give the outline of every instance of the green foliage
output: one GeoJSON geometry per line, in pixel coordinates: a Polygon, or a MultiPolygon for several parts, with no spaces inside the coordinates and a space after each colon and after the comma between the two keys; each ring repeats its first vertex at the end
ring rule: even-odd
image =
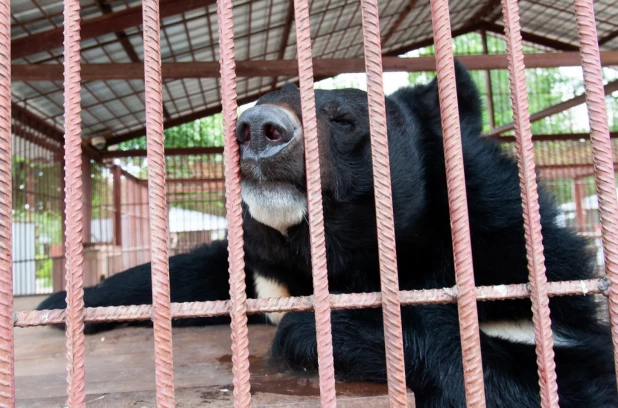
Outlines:
{"type": "MultiPolygon", "coordinates": [[[[166,148],[215,147],[223,146],[223,126],[221,114],[217,114],[203,118],[168,129],[164,131],[164,144],[166,148]]],[[[118,145],[119,150],[146,149],[146,138],[142,137],[130,141],[124,142],[118,145]]]]}
{"type": "MultiPolygon", "coordinates": [[[[571,70],[558,68],[526,69],[526,77],[529,95],[530,112],[536,112],[563,101],[583,92],[583,81],[581,77],[581,71],[575,72],[571,70]]],[[[492,90],[492,99],[494,107],[494,119],[497,127],[513,121],[510,97],[508,70],[491,70],[490,74],[492,90]]],[[[565,133],[586,131],[587,127],[586,121],[581,119],[581,114],[575,110],[569,110],[550,117],[532,124],[532,132],[537,134],[546,133],[565,133]]],[[[453,47],[455,55],[477,55],[483,53],[482,36],[476,33],[472,33],[458,37],[453,40],[453,47]]],[[[486,71],[471,71],[471,76],[479,88],[484,106],[483,113],[483,131],[489,131],[489,119],[487,107],[487,82],[486,71]]],[[[506,54],[506,44],[502,38],[487,36],[487,48],[489,54],[506,54]]],[[[426,83],[435,77],[435,73],[431,72],[409,73],[409,80],[411,84],[419,84],[426,83]]],[[[430,56],[435,54],[433,45],[410,53],[411,56],[430,56]]],[[[530,46],[524,46],[524,53],[538,53],[543,51],[530,46]]]]}

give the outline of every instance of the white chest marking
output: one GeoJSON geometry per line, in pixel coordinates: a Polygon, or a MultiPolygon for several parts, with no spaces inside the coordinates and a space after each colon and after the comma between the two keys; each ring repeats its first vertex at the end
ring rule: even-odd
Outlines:
{"type": "MultiPolygon", "coordinates": [[[[504,321],[484,322],[480,323],[480,330],[488,336],[503,339],[511,342],[531,345],[535,344],[534,324],[529,320],[521,320],[517,321],[504,321]]],[[[568,339],[561,336],[559,334],[553,333],[553,337],[554,345],[559,346],[572,346],[573,342],[568,339]]]]}
{"type": "MultiPolygon", "coordinates": [[[[254,272],[254,285],[257,298],[274,298],[289,297],[290,295],[286,287],[275,281],[264,277],[254,272]]],[[[278,325],[281,320],[286,313],[287,312],[275,312],[271,313],[266,313],[267,317],[272,324],[278,325]]]]}
{"type": "Polygon", "coordinates": [[[244,181],[241,182],[242,190],[241,189],[242,200],[247,204],[249,212],[254,219],[261,223],[277,230],[285,235],[289,227],[299,224],[305,217],[307,210],[307,199],[303,194],[294,188],[290,187],[270,188],[266,186],[259,186],[244,181]]]}

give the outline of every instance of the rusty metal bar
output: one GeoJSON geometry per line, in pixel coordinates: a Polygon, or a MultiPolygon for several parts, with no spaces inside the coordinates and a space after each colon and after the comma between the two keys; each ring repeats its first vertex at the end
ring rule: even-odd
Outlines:
{"type": "Polygon", "coordinates": [[[220,52],[222,109],[223,113],[224,147],[225,154],[224,159],[226,206],[228,225],[228,240],[230,287],[230,304],[233,376],[234,392],[234,407],[239,408],[247,408],[251,407],[247,316],[247,305],[245,275],[239,162],[239,148],[236,137],[237,109],[237,103],[232,0],[218,0],[219,48],[220,52]]]}
{"type": "Polygon", "coordinates": [[[389,152],[384,94],[378,4],[377,0],[361,0],[361,6],[367,79],[368,110],[370,125],[377,227],[378,247],[380,268],[383,316],[389,401],[391,407],[407,407],[405,364],[404,358],[400,300],[398,295],[399,287],[394,226],[389,152]]]}
{"type": "Polygon", "coordinates": [[[541,402],[542,408],[558,408],[558,398],[550,314],[544,253],[542,238],[540,210],[537,187],[530,117],[524,68],[522,41],[517,0],[503,0],[503,11],[507,49],[509,56],[509,72],[511,96],[522,202],[527,256],[535,338],[541,402]]]}
{"type": "Polygon", "coordinates": [[[148,185],[151,235],[151,261],[153,308],[152,316],[154,331],[155,355],[156,397],[158,407],[175,408],[170,297],[169,269],[167,231],[168,226],[167,215],[165,173],[166,166],[164,151],[161,62],[160,49],[160,27],[159,0],[144,0],[142,4],[143,24],[145,98],[146,112],[146,126],[148,169],[148,185]]]}
{"type": "Polygon", "coordinates": [[[11,55],[10,43],[11,33],[10,8],[10,0],[2,0],[0,4],[0,407],[15,407],[14,353],[13,314],[13,281],[12,258],[12,193],[11,162],[12,156],[11,113],[11,69],[10,65],[11,55]]]}
{"type": "Polygon", "coordinates": [[[618,373],[618,203],[616,195],[615,177],[611,142],[609,136],[608,120],[604,95],[603,79],[601,66],[597,33],[592,0],[575,0],[575,5],[579,36],[581,57],[591,133],[590,132],[599,206],[606,275],[614,285],[610,290],[609,297],[609,305],[611,328],[614,347],[614,356],[616,372],[618,373]]]}
{"type": "Polygon", "coordinates": [[[574,200],[576,209],[576,224],[577,230],[581,233],[586,232],[586,215],[584,206],[585,192],[584,178],[578,177],[573,179],[574,200]]]}
{"type": "Polygon", "coordinates": [[[80,7],[79,0],[64,0],[64,85],[65,147],[65,186],[66,242],[65,246],[66,260],[66,298],[67,308],[66,331],[67,357],[67,386],[68,406],[72,408],[85,407],[85,387],[84,309],[83,291],[84,284],[83,247],[82,156],[81,142],[80,51],[80,7]]]}
{"type": "Polygon", "coordinates": [[[122,202],[121,179],[122,172],[120,166],[115,166],[112,170],[113,180],[113,197],[114,219],[114,245],[118,246],[122,246],[122,202]]]}
{"type": "Polygon", "coordinates": [[[485,399],[478,319],[475,294],[475,288],[469,225],[460,127],[453,56],[450,18],[447,0],[431,0],[432,27],[435,47],[436,65],[444,146],[447,185],[452,234],[455,274],[459,294],[457,302],[458,306],[466,400],[468,408],[485,408],[485,399]]]}
{"type": "MultiPolygon", "coordinates": [[[[313,310],[314,301],[312,296],[298,297],[247,299],[247,314],[293,311],[304,311],[313,310]]],[[[153,306],[147,305],[130,306],[86,308],[85,322],[149,320],[153,306]]],[[[606,278],[592,280],[548,282],[548,296],[565,296],[602,294],[607,296],[610,284],[606,278]]],[[[172,303],[172,317],[177,318],[209,317],[229,315],[231,301],[217,301],[172,303]]],[[[458,294],[457,287],[436,289],[403,291],[399,292],[401,305],[445,304],[457,302],[458,294]]],[[[347,309],[374,308],[382,306],[382,294],[378,292],[366,293],[329,295],[329,300],[332,310],[347,309]]],[[[482,286],[475,288],[476,301],[491,301],[526,298],[530,296],[529,287],[525,284],[482,286]]],[[[14,323],[15,327],[26,327],[59,324],[64,322],[66,310],[17,311],[14,323]]]]}
{"type": "Polygon", "coordinates": [[[303,129],[305,148],[305,160],[307,183],[308,216],[310,231],[311,259],[315,305],[315,313],[321,407],[335,407],[336,403],[330,305],[328,299],[329,294],[322,200],[317,125],[315,107],[311,41],[310,34],[309,6],[307,0],[294,0],[296,28],[297,48],[303,129]]]}
{"type": "MultiPolygon", "coordinates": [[[[493,99],[493,88],[491,78],[491,70],[485,70],[485,79],[486,89],[487,95],[486,95],[488,118],[490,130],[491,129],[495,128],[495,113],[493,99]]],[[[486,30],[481,30],[482,44],[482,49],[483,55],[489,55],[487,36],[486,30]]]]}

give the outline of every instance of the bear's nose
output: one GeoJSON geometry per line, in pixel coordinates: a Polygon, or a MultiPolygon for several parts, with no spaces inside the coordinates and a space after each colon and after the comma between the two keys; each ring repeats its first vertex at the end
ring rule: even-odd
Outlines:
{"type": "Polygon", "coordinates": [[[278,106],[270,105],[257,105],[243,112],[238,119],[236,131],[236,137],[242,148],[242,159],[266,158],[277,154],[296,137],[301,133],[301,124],[294,114],[286,109],[278,106]]]}

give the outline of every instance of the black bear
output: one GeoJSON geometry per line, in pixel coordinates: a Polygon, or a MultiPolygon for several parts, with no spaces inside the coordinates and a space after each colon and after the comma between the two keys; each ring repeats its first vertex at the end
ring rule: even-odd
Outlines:
{"type": "MultiPolygon", "coordinates": [[[[239,117],[236,134],[240,148],[248,297],[309,296],[312,290],[303,142],[299,90],[292,84],[280,90],[266,95],[239,117]]],[[[455,284],[437,84],[435,80],[427,85],[400,89],[386,99],[399,278],[401,289],[443,288],[455,284]]],[[[330,291],[337,293],[380,291],[367,101],[366,93],[357,89],[315,91],[321,164],[325,228],[330,291]]],[[[516,162],[501,151],[499,144],[481,136],[481,108],[478,92],[466,69],[457,62],[456,72],[475,277],[477,285],[525,283],[528,279],[521,201],[516,162]]],[[[608,328],[593,297],[556,297],[550,301],[561,408],[599,408],[618,407],[611,340],[608,328]]],[[[487,406],[493,408],[531,408],[540,406],[530,300],[526,299],[478,303],[487,406]]],[[[457,308],[454,304],[402,307],[407,384],[415,393],[418,406],[424,408],[465,407],[457,308]]],[[[332,316],[335,367],[338,378],[347,381],[386,381],[385,356],[381,309],[333,311],[332,316]]],[[[228,271],[226,242],[217,242],[170,259],[171,301],[175,302],[228,299],[228,271]]],[[[549,281],[588,279],[594,275],[594,262],[584,239],[556,223],[556,207],[549,195],[541,191],[540,202],[547,274],[549,281]]],[[[317,365],[314,316],[310,311],[266,316],[251,316],[249,321],[279,324],[272,346],[272,357],[294,369],[315,369],[317,365]]],[[[150,265],[142,265],[114,276],[85,291],[86,307],[151,304],[150,265]]],[[[176,326],[225,323],[228,317],[175,320],[176,326]]],[[[65,308],[64,292],[46,299],[38,309],[65,308]]],[[[88,333],[112,328],[117,324],[87,324],[88,333]]]]}

